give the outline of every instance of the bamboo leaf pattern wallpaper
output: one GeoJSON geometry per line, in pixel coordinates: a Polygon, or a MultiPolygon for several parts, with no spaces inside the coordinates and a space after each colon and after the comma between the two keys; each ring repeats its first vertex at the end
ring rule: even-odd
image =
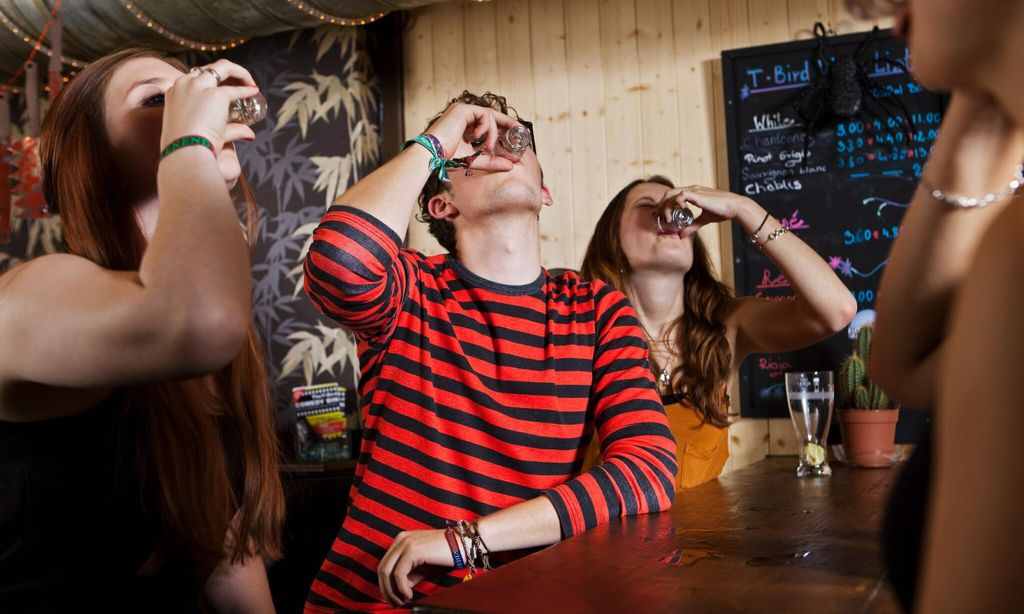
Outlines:
{"type": "Polygon", "coordinates": [[[271,109],[267,119],[258,126],[256,142],[239,150],[244,175],[249,179],[261,208],[261,233],[254,259],[254,317],[267,346],[268,366],[278,407],[286,409],[291,386],[335,381],[352,390],[358,368],[354,339],[315,312],[302,291],[302,260],[308,251],[311,235],[324,211],[342,191],[380,162],[380,96],[365,29],[328,27],[254,40],[229,57],[248,68],[264,91],[271,109]]]}
{"type": "MultiPolygon", "coordinates": [[[[336,382],[354,392],[359,363],[353,337],[317,313],[302,291],[302,260],[309,248],[312,233],[325,210],[340,193],[379,164],[381,155],[382,98],[370,47],[377,43],[375,34],[364,28],[323,27],[254,39],[224,56],[248,68],[269,103],[268,117],[256,127],[255,142],[237,144],[244,176],[248,179],[260,209],[260,233],[253,258],[253,316],[265,346],[269,373],[281,427],[292,424],[289,403],[292,386],[336,382]]],[[[59,216],[20,220],[15,203],[10,242],[0,246],[0,272],[25,259],[62,249],[59,216]]],[[[12,111],[12,138],[20,137],[27,118],[12,111]]],[[[210,58],[186,57],[188,64],[205,64],[210,58]]]]}

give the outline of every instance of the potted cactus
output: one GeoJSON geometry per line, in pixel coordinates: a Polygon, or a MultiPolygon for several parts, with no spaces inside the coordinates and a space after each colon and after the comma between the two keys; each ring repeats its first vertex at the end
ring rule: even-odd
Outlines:
{"type": "Polygon", "coordinates": [[[896,423],[898,419],[898,409],[894,408],[885,392],[870,379],[866,371],[866,362],[870,352],[874,326],[866,325],[859,330],[853,352],[844,360],[839,376],[840,407],[838,414],[843,440],[844,462],[849,465],[865,467],[883,467],[892,465],[896,423]]]}

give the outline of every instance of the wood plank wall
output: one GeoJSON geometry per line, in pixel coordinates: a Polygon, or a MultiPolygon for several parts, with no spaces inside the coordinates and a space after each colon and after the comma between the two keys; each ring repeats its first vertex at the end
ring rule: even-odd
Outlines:
{"type": "MultiPolygon", "coordinates": [[[[534,120],[540,157],[556,205],[541,213],[541,260],[546,267],[578,267],[597,220],[610,198],[627,182],[642,175],[665,174],[678,183],[728,187],[720,53],[727,49],[810,38],[815,21],[825,22],[840,34],[868,30],[874,23],[857,20],[847,12],[841,0],[494,0],[487,2],[459,0],[414,10],[404,37],[404,116],[407,133],[416,134],[452,98],[466,89],[477,92],[489,90],[505,95],[522,116],[534,120]]],[[[797,453],[790,420],[743,420],[731,426],[729,471],[769,455],[797,453]]],[[[724,277],[732,283],[730,229],[723,224],[700,231],[724,277]]],[[[412,224],[408,245],[429,254],[442,251],[421,223],[412,224]]]]}

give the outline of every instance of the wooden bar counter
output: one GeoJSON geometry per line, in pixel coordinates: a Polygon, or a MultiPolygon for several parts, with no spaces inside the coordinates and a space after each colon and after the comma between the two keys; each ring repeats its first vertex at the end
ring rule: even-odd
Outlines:
{"type": "Polygon", "coordinates": [[[879,538],[883,510],[896,469],[851,469],[834,462],[831,478],[796,478],[796,458],[779,457],[765,460],[678,495],[674,506],[669,512],[614,521],[418,602],[416,612],[559,612],[807,612],[812,614],[858,612],[899,612],[897,601],[886,583],[879,538]]]}

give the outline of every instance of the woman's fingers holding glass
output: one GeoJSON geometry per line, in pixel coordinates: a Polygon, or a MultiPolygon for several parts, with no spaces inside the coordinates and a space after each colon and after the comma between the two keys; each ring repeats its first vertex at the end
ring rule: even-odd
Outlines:
{"type": "Polygon", "coordinates": [[[667,191],[661,201],[655,209],[655,219],[659,232],[667,234],[674,234],[693,224],[697,214],[690,205],[686,192],[681,188],[674,188],[667,191]]]}
{"type": "Polygon", "coordinates": [[[255,86],[256,84],[248,70],[241,66],[225,59],[219,59],[212,63],[198,67],[201,74],[196,76],[201,77],[206,74],[214,77],[216,85],[226,84],[233,85],[244,85],[255,86]]]}
{"type": "Polygon", "coordinates": [[[208,66],[202,67],[194,67],[189,70],[189,75],[196,79],[201,78],[204,76],[212,76],[218,86],[223,82],[223,78],[217,70],[208,66]]]}
{"type": "Polygon", "coordinates": [[[212,86],[213,77],[205,78],[212,83],[207,87],[190,82],[180,83],[186,77],[182,77],[166,91],[163,119],[162,147],[174,139],[189,135],[200,135],[210,140],[214,147],[215,151],[219,151],[225,141],[234,140],[227,137],[226,126],[236,127],[242,124],[228,123],[230,106],[233,101],[249,98],[257,94],[259,89],[254,86],[227,85],[219,87],[212,86]]]}
{"type": "Polygon", "coordinates": [[[226,125],[224,132],[224,143],[242,140],[247,141],[251,141],[255,140],[255,132],[247,125],[239,123],[230,123],[226,125]]]}
{"type": "Polygon", "coordinates": [[[720,221],[734,218],[749,200],[745,197],[731,192],[702,186],[686,186],[684,190],[688,201],[700,209],[702,214],[711,216],[715,219],[708,221],[720,221]]]}

